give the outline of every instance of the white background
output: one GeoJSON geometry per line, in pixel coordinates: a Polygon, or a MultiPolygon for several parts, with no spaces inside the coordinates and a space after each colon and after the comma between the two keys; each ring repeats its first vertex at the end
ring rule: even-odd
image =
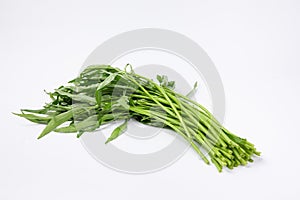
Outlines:
{"type": "Polygon", "coordinates": [[[149,1],[132,0],[122,1],[55,1],[29,1],[0,0],[0,18],[1,110],[0,121],[2,129],[0,143],[0,199],[6,200],[19,199],[152,199],[265,199],[295,199],[300,195],[298,182],[300,177],[299,144],[299,96],[300,8],[300,1],[191,1],[187,0],[149,1]],[[76,76],[83,62],[92,50],[107,39],[122,32],[145,27],[165,28],[179,32],[189,37],[202,46],[214,62],[221,76],[225,88],[226,100],[226,114],[225,125],[231,130],[255,143],[262,152],[262,159],[257,159],[255,164],[219,174],[213,166],[206,166],[191,149],[180,160],[170,167],[156,173],[143,175],[130,175],[116,172],[101,165],[91,158],[74,136],[51,135],[43,140],[35,140],[42,128],[12,115],[11,112],[24,108],[41,106],[48,99],[42,92],[44,88],[50,90],[76,76]]]}

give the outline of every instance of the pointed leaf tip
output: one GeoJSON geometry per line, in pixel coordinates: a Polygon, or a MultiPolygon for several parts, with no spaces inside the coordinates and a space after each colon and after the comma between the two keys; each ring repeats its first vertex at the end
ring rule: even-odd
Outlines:
{"type": "Polygon", "coordinates": [[[105,143],[106,144],[110,142],[118,137],[127,129],[128,120],[129,119],[125,120],[125,122],[121,124],[121,125],[114,129],[114,130],[111,135],[107,140],[105,143]]]}

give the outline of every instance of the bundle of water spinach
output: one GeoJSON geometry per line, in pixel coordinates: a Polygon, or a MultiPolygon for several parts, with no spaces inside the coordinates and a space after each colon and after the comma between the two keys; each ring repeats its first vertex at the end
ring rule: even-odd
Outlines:
{"type": "Polygon", "coordinates": [[[91,132],[110,122],[123,120],[123,123],[114,130],[106,142],[107,143],[115,139],[125,131],[129,120],[133,119],[148,125],[170,129],[179,134],[188,142],[195,151],[208,165],[211,161],[221,173],[223,166],[232,169],[240,165],[245,165],[249,162],[253,162],[253,157],[261,155],[256,149],[252,143],[232,133],[222,126],[209,111],[200,104],[192,100],[186,95],[180,94],[174,91],[175,85],[174,81],[169,81],[167,76],[157,76],[157,82],[135,73],[129,64],[123,70],[107,65],[94,65],[88,67],[76,78],[70,81],[65,86],[61,86],[52,92],[46,92],[52,100],[41,109],[36,110],[28,109],[23,109],[17,115],[35,123],[41,124],[45,124],[46,126],[38,138],[41,138],[53,131],[63,133],[77,133],[77,138],[86,132],[91,132]]]}

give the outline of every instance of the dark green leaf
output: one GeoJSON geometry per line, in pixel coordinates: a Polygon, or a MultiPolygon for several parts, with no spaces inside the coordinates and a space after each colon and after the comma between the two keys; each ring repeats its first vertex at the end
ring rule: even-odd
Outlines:
{"type": "Polygon", "coordinates": [[[77,138],[81,137],[84,132],[83,130],[80,130],[78,134],[77,133],[77,138]]]}
{"type": "Polygon", "coordinates": [[[156,77],[159,83],[162,83],[162,77],[159,75],[156,76],[156,77]]]}
{"type": "Polygon", "coordinates": [[[101,90],[96,90],[95,95],[96,101],[98,106],[101,107],[101,104],[102,94],[101,90]]]}

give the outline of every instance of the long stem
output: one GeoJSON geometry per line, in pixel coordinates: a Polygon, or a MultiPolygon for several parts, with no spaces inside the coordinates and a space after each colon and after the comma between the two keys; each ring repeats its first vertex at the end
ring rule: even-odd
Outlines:
{"type": "Polygon", "coordinates": [[[177,127],[173,124],[167,121],[165,117],[164,116],[152,113],[152,112],[150,113],[142,109],[139,109],[135,107],[130,107],[130,111],[131,110],[135,112],[149,116],[154,118],[164,123],[178,133],[191,144],[192,148],[197,152],[204,161],[205,163],[209,164],[209,162],[205,156],[197,146],[194,142],[190,141],[190,138],[181,131],[179,127],[177,127]]]}

